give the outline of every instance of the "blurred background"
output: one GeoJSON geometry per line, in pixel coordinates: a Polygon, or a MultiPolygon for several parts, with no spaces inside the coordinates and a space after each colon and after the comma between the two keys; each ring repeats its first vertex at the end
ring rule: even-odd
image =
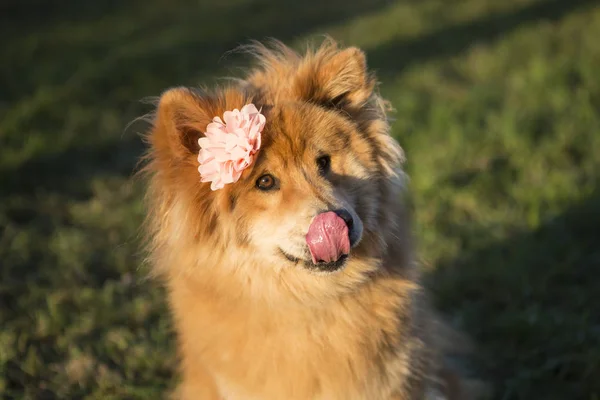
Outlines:
{"type": "Polygon", "coordinates": [[[393,133],[406,151],[416,213],[420,258],[437,305],[478,342],[477,369],[495,384],[496,399],[600,400],[600,1],[582,0],[126,0],[4,0],[0,2],[0,372],[0,397],[10,399],[154,399],[173,384],[174,346],[162,290],[147,279],[139,244],[143,183],[131,178],[144,148],[139,136],[147,127],[143,122],[128,123],[153,109],[140,100],[176,85],[211,85],[218,76],[237,75],[245,60],[223,54],[250,39],[275,37],[299,49],[306,40],[327,33],[347,45],[362,46],[382,82],[381,91],[395,106],[393,133]]]}

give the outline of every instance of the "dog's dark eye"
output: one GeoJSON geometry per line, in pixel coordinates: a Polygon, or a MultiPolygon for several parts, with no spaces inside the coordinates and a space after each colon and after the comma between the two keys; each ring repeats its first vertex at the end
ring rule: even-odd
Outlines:
{"type": "Polygon", "coordinates": [[[256,187],[261,190],[263,191],[267,191],[272,189],[275,188],[275,183],[276,183],[275,179],[272,175],[268,174],[265,174],[258,178],[256,182],[256,187]]]}
{"type": "Polygon", "coordinates": [[[330,169],[331,160],[329,155],[325,155],[318,158],[317,158],[316,162],[320,173],[324,175],[328,173],[330,169]]]}

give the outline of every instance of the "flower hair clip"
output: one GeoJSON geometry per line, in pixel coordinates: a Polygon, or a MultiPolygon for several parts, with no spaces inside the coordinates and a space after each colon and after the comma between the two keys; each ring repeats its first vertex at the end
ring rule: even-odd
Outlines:
{"type": "Polygon", "coordinates": [[[266,117],[252,104],[246,104],[241,110],[225,111],[223,115],[223,121],[219,116],[214,117],[212,122],[207,125],[205,136],[198,140],[200,147],[198,158],[200,165],[198,169],[201,176],[201,182],[211,182],[211,190],[215,191],[224,187],[224,185],[238,181],[243,171],[254,162],[254,157],[261,145],[261,133],[265,125],[266,117]]]}

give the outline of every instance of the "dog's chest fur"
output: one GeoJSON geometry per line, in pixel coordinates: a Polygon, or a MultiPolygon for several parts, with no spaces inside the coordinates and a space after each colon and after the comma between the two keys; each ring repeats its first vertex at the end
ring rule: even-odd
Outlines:
{"type": "Polygon", "coordinates": [[[173,290],[171,298],[180,335],[180,343],[187,357],[194,357],[208,366],[222,396],[228,399],[367,399],[387,399],[397,390],[399,395],[407,383],[402,381],[413,374],[420,366],[407,363],[409,359],[415,361],[414,353],[424,351],[422,343],[414,339],[417,322],[410,302],[412,286],[390,280],[385,282],[373,282],[354,295],[316,307],[293,306],[280,308],[241,302],[217,301],[214,296],[206,296],[190,287],[190,281],[178,283],[188,288],[173,290]]]}

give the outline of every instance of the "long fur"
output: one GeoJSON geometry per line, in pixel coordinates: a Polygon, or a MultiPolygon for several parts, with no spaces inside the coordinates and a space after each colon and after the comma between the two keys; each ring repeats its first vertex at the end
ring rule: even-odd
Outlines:
{"type": "Polygon", "coordinates": [[[438,349],[433,317],[414,261],[409,209],[403,198],[407,179],[402,169],[403,151],[389,134],[388,105],[377,92],[375,76],[368,71],[364,54],[357,48],[343,49],[328,39],[320,47],[298,54],[277,41],[267,46],[256,42],[243,49],[257,60],[246,77],[208,92],[176,87],[162,94],[148,139],[149,147],[146,170],[149,178],[147,233],[148,252],[155,276],[162,279],[168,291],[181,357],[181,384],[174,396],[181,399],[386,399],[467,398],[453,372],[444,365],[438,349]],[[238,182],[214,192],[198,178],[197,140],[213,117],[253,101],[268,119],[259,156],[238,182]],[[342,270],[318,274],[306,266],[304,237],[311,219],[318,211],[345,206],[362,226],[362,237],[342,270]],[[280,179],[282,188],[272,193],[261,193],[253,184],[265,170],[280,179]],[[321,151],[330,154],[333,168],[327,176],[320,176],[313,162],[321,151]],[[297,256],[296,262],[281,256],[278,247],[297,256]]]}

